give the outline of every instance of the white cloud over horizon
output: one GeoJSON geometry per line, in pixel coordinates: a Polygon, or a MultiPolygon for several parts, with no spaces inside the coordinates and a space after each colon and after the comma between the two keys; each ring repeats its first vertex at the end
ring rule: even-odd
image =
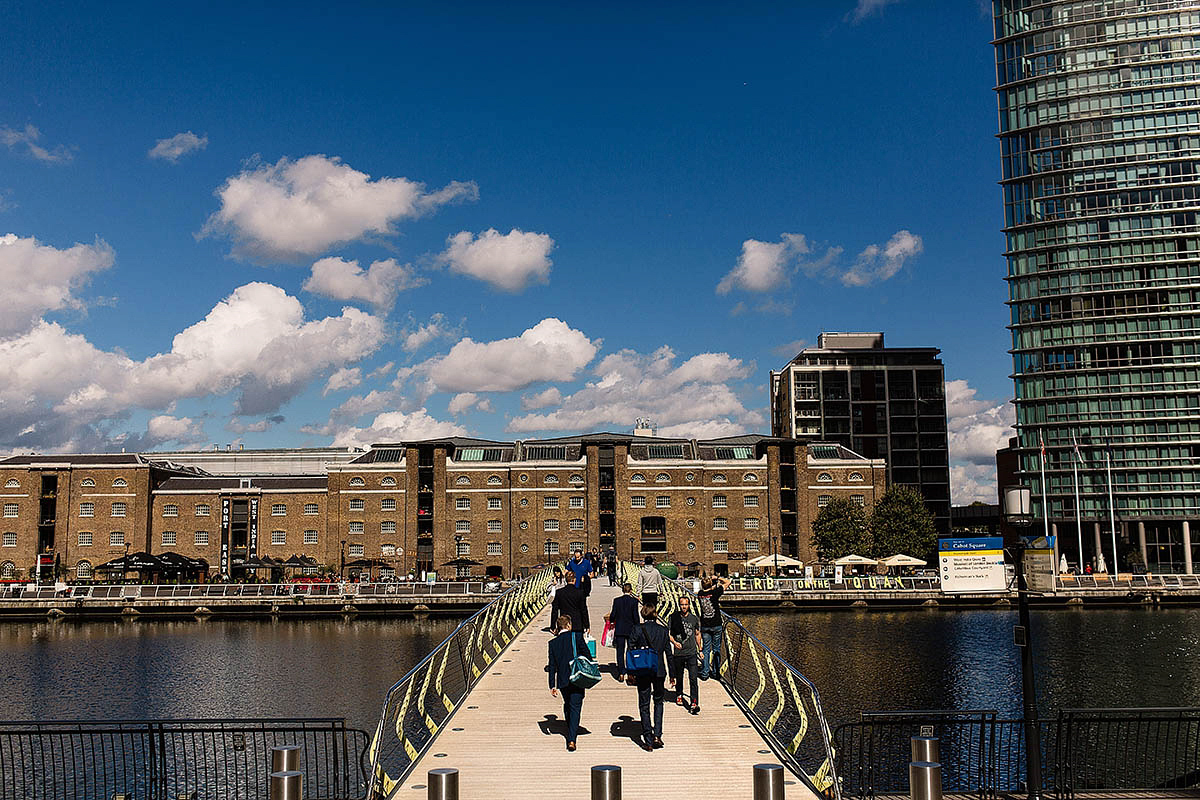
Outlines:
{"type": "Polygon", "coordinates": [[[186,131],[164,139],[157,140],[156,144],[147,153],[147,158],[177,163],[182,156],[207,148],[208,143],[208,136],[198,136],[191,131],[186,131]]]}
{"type": "Polygon", "coordinates": [[[221,207],[209,217],[200,235],[227,235],[234,241],[234,254],[258,262],[290,262],[324,254],[332,248],[372,235],[393,236],[395,222],[419,217],[449,203],[478,199],[478,187],[472,182],[453,182],[438,190],[427,192],[424,184],[404,178],[374,178],[334,158],[319,154],[292,160],[285,157],[275,163],[253,165],[226,180],[215,192],[221,207]]]}
{"type": "Polygon", "coordinates": [[[393,411],[378,414],[367,427],[348,427],[338,432],[334,437],[332,446],[339,447],[359,446],[367,447],[374,443],[408,441],[440,437],[468,435],[467,429],[456,423],[438,420],[430,415],[424,407],[411,412],[393,411]]]}
{"type": "Polygon", "coordinates": [[[1010,402],[997,403],[977,398],[977,389],[969,386],[967,380],[946,380],[946,397],[951,473],[952,502],[957,505],[965,505],[975,501],[997,503],[995,460],[996,451],[1007,446],[1009,438],[1014,435],[1015,412],[1010,402]]]}
{"type": "Polygon", "coordinates": [[[516,292],[523,290],[533,283],[547,283],[552,264],[549,254],[556,245],[550,235],[520,231],[514,228],[507,234],[501,234],[493,228],[476,235],[464,230],[450,237],[447,242],[447,248],[438,258],[439,262],[447,264],[451,271],[473,277],[505,291],[516,292]]]}

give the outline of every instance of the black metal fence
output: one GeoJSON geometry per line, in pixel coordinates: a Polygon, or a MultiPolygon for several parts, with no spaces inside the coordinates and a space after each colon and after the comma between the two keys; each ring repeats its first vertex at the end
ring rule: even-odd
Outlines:
{"type": "MultiPolygon", "coordinates": [[[[1007,794],[1025,794],[1026,786],[1025,724],[1020,719],[1000,719],[995,711],[868,712],[855,722],[839,725],[834,734],[837,770],[844,798],[907,795],[911,736],[936,736],[939,740],[943,790],[948,794],[973,794],[985,800],[1007,794]]],[[[1200,795],[1200,709],[1168,708],[1164,709],[1071,709],[1039,722],[1042,757],[1043,794],[1063,800],[1095,792],[1148,793],[1179,789],[1200,795]]]]}
{"type": "Polygon", "coordinates": [[[138,800],[172,800],[193,795],[197,800],[268,800],[269,778],[272,746],[299,745],[305,797],[344,800],[365,797],[367,732],[346,727],[345,719],[184,719],[174,720],[115,721],[0,722],[0,800],[108,800],[122,793],[138,800]]]}

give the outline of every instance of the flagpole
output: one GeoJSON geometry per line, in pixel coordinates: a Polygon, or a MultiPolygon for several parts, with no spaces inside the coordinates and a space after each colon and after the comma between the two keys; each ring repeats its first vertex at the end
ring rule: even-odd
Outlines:
{"type": "Polygon", "coordinates": [[[1074,453],[1072,459],[1075,508],[1076,514],[1079,561],[1079,574],[1084,574],[1084,559],[1082,543],[1082,526],[1081,509],[1079,497],[1078,472],[1078,465],[1080,454],[1078,445],[1073,432],[1072,436],[1074,448],[1074,453]]]}
{"type": "MultiPolygon", "coordinates": [[[[1050,535],[1049,510],[1048,506],[1047,495],[1048,490],[1046,481],[1045,468],[1045,445],[1039,430],[1040,458],[1040,466],[1042,497],[1042,505],[1044,528],[1044,534],[1048,544],[1050,535]]],[[[1057,570],[1057,564],[1055,564],[1055,570],[1057,570]]],[[[1057,550],[1056,546],[1053,550],[1057,550]]]]}
{"type": "Polygon", "coordinates": [[[1117,561],[1117,543],[1115,520],[1115,507],[1113,501],[1113,497],[1111,467],[1111,458],[1112,452],[1111,445],[1106,450],[1106,466],[1108,489],[1108,502],[1110,514],[1110,525],[1112,541],[1113,555],[1113,562],[1111,574],[1115,577],[1119,572],[1117,561]]]}

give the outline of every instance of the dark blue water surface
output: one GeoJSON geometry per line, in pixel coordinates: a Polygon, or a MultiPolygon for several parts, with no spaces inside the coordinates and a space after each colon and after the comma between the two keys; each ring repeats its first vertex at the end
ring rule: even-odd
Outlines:
{"type": "MultiPolygon", "coordinates": [[[[381,620],[53,622],[0,624],[0,719],[89,719],[236,716],[345,716],[355,727],[374,728],[386,689],[456,627],[458,617],[381,620]]],[[[745,625],[815,682],[832,723],[853,719],[860,711],[928,708],[995,709],[1007,715],[1020,716],[1018,653],[1011,640],[1016,611],[921,611],[743,612],[745,625]]],[[[1200,609],[1136,609],[1120,610],[1037,610],[1033,622],[1041,713],[1070,707],[1200,705],[1200,609]]]]}

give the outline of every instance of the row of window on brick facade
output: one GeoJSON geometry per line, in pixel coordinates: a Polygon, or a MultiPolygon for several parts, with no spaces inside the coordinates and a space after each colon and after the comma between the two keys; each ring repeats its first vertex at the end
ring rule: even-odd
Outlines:
{"type": "MultiPolygon", "coordinates": [[[[832,502],[833,496],[829,495],[819,495],[817,498],[817,506],[820,508],[824,508],[832,502]]],[[[860,506],[865,506],[865,495],[854,494],[849,496],[850,501],[860,506]]]]}
{"type": "MultiPolygon", "coordinates": [[[[162,505],[162,517],[178,517],[180,510],[178,504],[169,503],[162,505]]],[[[211,505],[202,503],[195,506],[193,514],[197,517],[206,517],[211,516],[211,505]]],[[[319,515],[320,511],[319,503],[308,503],[303,505],[303,515],[308,516],[319,515]]],[[[271,511],[271,516],[287,516],[287,504],[272,504],[271,511]]],[[[80,516],[92,516],[94,512],[94,504],[84,503],[81,507],[80,516]]],[[[389,501],[385,500],[383,510],[395,510],[395,501],[391,499],[391,508],[386,507],[389,501]]]]}

